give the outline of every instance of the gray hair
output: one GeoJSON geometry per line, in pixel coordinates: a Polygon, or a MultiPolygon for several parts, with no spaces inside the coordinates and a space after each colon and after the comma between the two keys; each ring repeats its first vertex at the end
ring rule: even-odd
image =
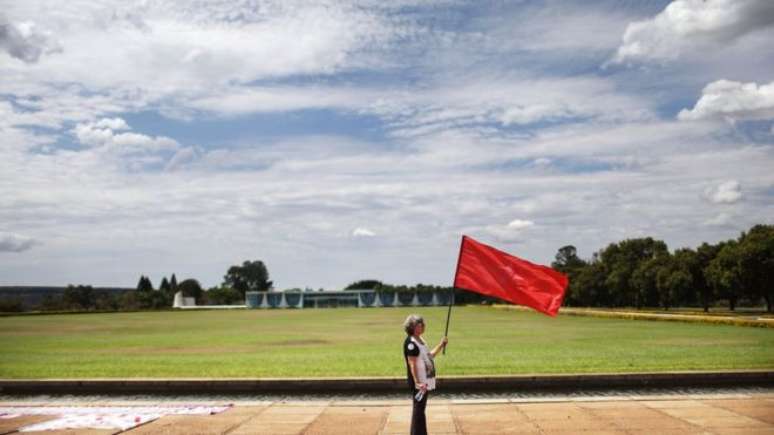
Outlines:
{"type": "Polygon", "coordinates": [[[415,314],[411,314],[405,319],[403,326],[406,333],[408,336],[414,335],[414,330],[419,323],[424,325],[424,321],[423,317],[415,314]]]}

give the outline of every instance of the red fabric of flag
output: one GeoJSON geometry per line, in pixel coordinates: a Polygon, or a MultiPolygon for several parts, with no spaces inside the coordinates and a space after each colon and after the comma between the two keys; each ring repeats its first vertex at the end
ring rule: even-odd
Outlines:
{"type": "Polygon", "coordinates": [[[563,274],[549,267],[534,264],[479,242],[467,236],[463,236],[454,283],[454,287],[497,298],[516,304],[524,305],[554,317],[560,308],[568,283],[568,278],[563,274]]]}

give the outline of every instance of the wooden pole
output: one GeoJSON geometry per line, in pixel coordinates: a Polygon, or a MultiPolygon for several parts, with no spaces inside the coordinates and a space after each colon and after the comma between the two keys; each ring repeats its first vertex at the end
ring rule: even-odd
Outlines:
{"type": "MultiPolygon", "coordinates": [[[[453,302],[454,304],[454,297],[455,289],[453,286],[450,291],[450,293],[449,297],[450,301],[447,313],[446,325],[444,337],[448,337],[448,334],[450,318],[453,302]]],[[[444,356],[446,353],[446,347],[448,346],[444,346],[443,351],[444,356]]]]}
{"type": "MultiPolygon", "coordinates": [[[[459,252],[457,265],[455,269],[455,274],[454,281],[450,293],[449,307],[448,307],[446,324],[444,337],[448,337],[450,318],[452,307],[454,300],[456,279],[459,272],[460,262],[462,250],[464,244],[465,236],[463,235],[461,239],[459,252]]],[[[445,356],[447,346],[444,346],[443,353],[445,356]]]]}

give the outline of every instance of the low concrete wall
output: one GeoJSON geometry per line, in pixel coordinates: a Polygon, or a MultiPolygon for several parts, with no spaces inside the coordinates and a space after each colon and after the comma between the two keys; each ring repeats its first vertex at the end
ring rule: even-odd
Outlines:
{"type": "MultiPolygon", "coordinates": [[[[361,395],[367,393],[404,392],[407,388],[406,379],[402,378],[321,378],[299,379],[146,379],[112,380],[95,379],[75,380],[0,380],[0,393],[7,394],[235,394],[262,394],[277,393],[302,395],[306,394],[349,393],[361,395]]],[[[646,373],[616,374],[544,375],[444,377],[438,378],[438,389],[446,392],[501,392],[602,390],[644,388],[774,386],[774,371],[758,371],[646,373]]]]}

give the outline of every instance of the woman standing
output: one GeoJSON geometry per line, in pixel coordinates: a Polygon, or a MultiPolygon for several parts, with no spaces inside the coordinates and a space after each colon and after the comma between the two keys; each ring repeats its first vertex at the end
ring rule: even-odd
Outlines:
{"type": "Polygon", "coordinates": [[[446,336],[434,349],[429,350],[422,336],[425,329],[425,323],[421,316],[412,314],[408,316],[404,323],[404,329],[407,335],[403,346],[407,369],[407,378],[409,387],[412,392],[412,400],[413,404],[411,426],[411,435],[427,435],[425,412],[429,391],[435,390],[435,368],[433,358],[444,348],[448,341],[446,336]]]}

